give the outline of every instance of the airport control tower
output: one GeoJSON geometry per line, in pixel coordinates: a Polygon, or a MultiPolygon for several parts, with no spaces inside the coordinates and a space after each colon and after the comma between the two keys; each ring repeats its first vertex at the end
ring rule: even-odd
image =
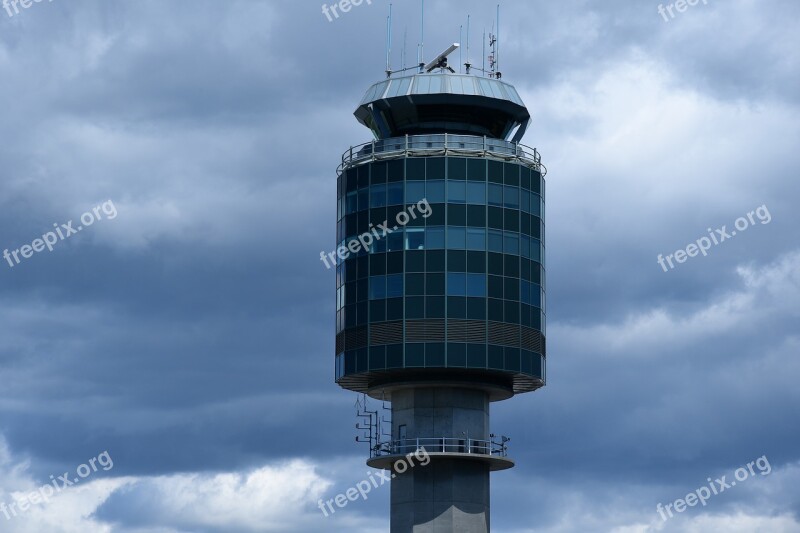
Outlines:
{"type": "Polygon", "coordinates": [[[367,250],[357,250],[337,266],[335,381],[342,387],[391,404],[391,437],[376,436],[367,465],[388,470],[407,455],[423,447],[431,458],[430,464],[396,472],[391,484],[391,529],[393,533],[487,532],[490,528],[490,472],[513,467],[503,429],[490,430],[490,404],[546,385],[544,167],[536,150],[520,144],[531,117],[515,88],[503,80],[492,56],[489,69],[466,68],[464,74],[455,73],[446,60],[459,46],[455,44],[430,63],[421,63],[410,72],[395,74],[369,87],[354,116],[373,133],[375,140],[348,149],[343,156],[337,179],[338,205],[337,243],[340,251],[368,232],[378,237],[367,250]],[[428,217],[417,216],[398,226],[412,207],[426,201],[430,208],[428,217]],[[372,231],[388,220],[389,233],[372,231]]]}

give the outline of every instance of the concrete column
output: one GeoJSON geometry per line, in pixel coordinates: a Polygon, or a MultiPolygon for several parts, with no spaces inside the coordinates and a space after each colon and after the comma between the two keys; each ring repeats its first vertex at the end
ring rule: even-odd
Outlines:
{"type": "MultiPolygon", "coordinates": [[[[391,487],[391,533],[487,533],[489,529],[490,499],[489,494],[489,478],[490,466],[485,462],[472,459],[432,455],[429,465],[417,465],[393,479],[391,487]]],[[[485,391],[461,388],[427,386],[396,391],[392,395],[392,413],[393,439],[419,439],[441,438],[489,440],[489,397],[485,391]]],[[[432,454],[438,453],[436,447],[425,444],[426,450],[432,454]]]]}

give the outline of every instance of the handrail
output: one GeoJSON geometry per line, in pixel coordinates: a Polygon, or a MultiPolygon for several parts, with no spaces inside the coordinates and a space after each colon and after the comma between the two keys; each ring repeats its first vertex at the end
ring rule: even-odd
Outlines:
{"type": "Polygon", "coordinates": [[[484,440],[464,438],[431,437],[429,438],[421,438],[401,439],[378,443],[371,451],[371,458],[390,455],[405,455],[422,450],[428,453],[459,453],[503,457],[507,457],[507,439],[503,442],[496,442],[492,440],[484,440]]]}
{"type": "Polygon", "coordinates": [[[394,159],[411,156],[433,156],[462,155],[468,157],[489,157],[509,161],[517,161],[545,175],[548,169],[541,163],[541,155],[538,150],[519,143],[481,136],[445,134],[433,134],[431,135],[411,135],[372,141],[352,147],[342,155],[342,162],[337,169],[337,174],[364,162],[394,159]]]}

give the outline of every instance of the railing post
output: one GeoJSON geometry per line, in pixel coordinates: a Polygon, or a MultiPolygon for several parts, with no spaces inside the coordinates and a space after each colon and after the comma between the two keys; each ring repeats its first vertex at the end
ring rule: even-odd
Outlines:
{"type": "Polygon", "coordinates": [[[409,136],[407,133],[405,136],[405,154],[406,158],[408,156],[409,144],[409,136]]]}
{"type": "Polygon", "coordinates": [[[373,138],[371,149],[372,147],[371,157],[373,162],[375,159],[375,141],[373,138]]]}
{"type": "Polygon", "coordinates": [[[447,156],[448,150],[448,135],[446,132],[444,135],[444,155],[447,156]]]}

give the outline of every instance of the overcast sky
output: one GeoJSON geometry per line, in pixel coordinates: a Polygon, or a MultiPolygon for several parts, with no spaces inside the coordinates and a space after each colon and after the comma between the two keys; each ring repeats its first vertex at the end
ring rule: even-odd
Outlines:
{"type": "MultiPolygon", "coordinates": [[[[388,530],[388,485],[326,519],[316,505],[366,478],[367,447],[354,443],[354,394],[334,385],[334,276],[319,262],[319,252],[334,248],[336,169],[343,151],[371,136],[351,115],[369,85],[383,78],[386,0],[372,0],[329,22],[317,2],[281,0],[53,0],[0,11],[0,250],[15,251],[72,220],[83,229],[43,251],[0,261],[0,504],[9,504],[107,452],[97,472],[7,520],[0,506],[0,532],[144,533],[375,532],[388,530]]],[[[547,168],[548,386],[492,406],[493,431],[509,434],[517,468],[492,475],[492,524],[496,532],[800,532],[800,209],[800,4],[795,0],[710,0],[661,16],[656,1],[504,0],[501,24],[503,78],[516,86],[534,118],[523,142],[540,150],[547,168]],[[768,468],[665,521],[655,507],[668,504],[759,458],[768,468]],[[717,229],[732,231],[741,216],[749,227],[679,264],[673,254],[717,229]],[[658,255],[673,255],[674,269],[660,267],[658,255]]],[[[428,0],[426,56],[458,40],[459,28],[472,15],[472,62],[480,63],[482,28],[491,29],[495,2],[428,0]]],[[[406,27],[409,63],[416,59],[418,1],[396,1],[394,65],[398,67],[406,27]]]]}

